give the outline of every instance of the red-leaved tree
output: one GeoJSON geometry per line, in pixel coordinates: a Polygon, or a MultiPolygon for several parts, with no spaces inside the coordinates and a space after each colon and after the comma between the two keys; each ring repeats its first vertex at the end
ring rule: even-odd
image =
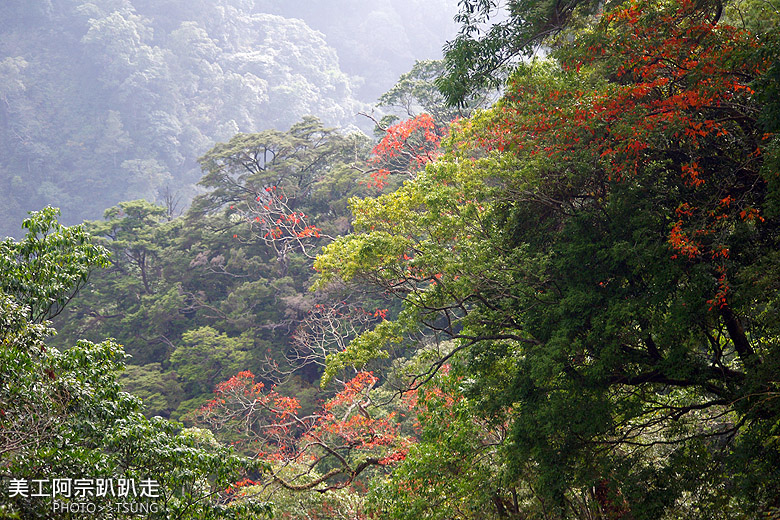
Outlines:
{"type": "Polygon", "coordinates": [[[422,114],[382,129],[386,133],[372,151],[372,156],[369,161],[371,180],[368,184],[381,191],[388,183],[388,178],[392,175],[399,175],[411,178],[429,162],[437,158],[440,154],[440,147],[441,139],[447,134],[447,127],[437,124],[429,114],[422,114]]]}
{"type": "Polygon", "coordinates": [[[257,493],[271,493],[280,487],[292,491],[312,490],[322,492],[341,489],[352,485],[363,472],[372,467],[382,467],[404,458],[409,440],[399,435],[399,425],[394,413],[374,416],[373,393],[378,379],[369,372],[360,372],[344,384],[342,389],[319,410],[307,415],[300,413],[301,405],[296,398],[285,396],[257,381],[251,372],[245,371],[216,386],[214,398],[201,409],[201,420],[215,431],[236,439],[235,443],[254,453],[259,458],[271,463],[272,471],[265,479],[254,483],[260,485],[257,493]]]}

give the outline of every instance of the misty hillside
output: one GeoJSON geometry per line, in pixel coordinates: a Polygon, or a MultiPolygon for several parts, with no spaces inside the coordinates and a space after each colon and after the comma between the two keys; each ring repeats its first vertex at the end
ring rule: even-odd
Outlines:
{"type": "Polygon", "coordinates": [[[104,210],[120,201],[141,198],[153,201],[178,200],[180,208],[191,196],[201,173],[195,159],[216,142],[226,141],[236,133],[275,128],[284,130],[305,115],[315,115],[328,126],[369,128],[368,121],[358,116],[419,59],[437,57],[444,42],[456,29],[451,17],[456,9],[455,0],[358,2],[348,0],[312,2],[280,2],[241,0],[10,0],[0,3],[0,139],[4,152],[0,158],[0,236],[20,234],[19,224],[27,212],[49,204],[61,207],[66,224],[101,217],[104,210]]]}

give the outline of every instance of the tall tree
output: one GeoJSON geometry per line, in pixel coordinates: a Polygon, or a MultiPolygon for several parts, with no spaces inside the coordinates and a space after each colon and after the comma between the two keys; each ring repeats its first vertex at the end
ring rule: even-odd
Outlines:
{"type": "Polygon", "coordinates": [[[771,67],[776,34],[753,34],[719,23],[717,5],[635,1],[607,10],[597,25],[560,50],[555,60],[517,68],[500,104],[458,125],[445,156],[391,195],[353,202],[356,232],[329,245],[314,266],[323,272],[322,284],[335,277],[372,283],[405,301],[399,318],[382,323],[331,358],[327,372],[386,353],[387,346],[422,327],[457,340],[455,349],[412,380],[415,387],[450,359],[457,359],[464,380],[460,389],[487,418],[511,424],[503,459],[510,471],[501,477],[527,481],[552,517],[599,514],[620,518],[657,518],[685,507],[684,496],[696,496],[688,517],[751,517],[777,509],[776,467],[779,455],[771,440],[778,421],[777,376],[780,357],[777,323],[772,317],[777,279],[776,135],[765,131],[758,118],[764,106],[758,89],[771,67]],[[588,488],[597,490],[589,509],[578,512],[575,497],[588,488]],[[758,478],[748,477],[750,463],[761,470],[758,478]]]}

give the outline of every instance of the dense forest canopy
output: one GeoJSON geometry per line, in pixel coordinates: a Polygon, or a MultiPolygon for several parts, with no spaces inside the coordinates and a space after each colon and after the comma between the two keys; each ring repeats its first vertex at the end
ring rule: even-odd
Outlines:
{"type": "MultiPolygon", "coordinates": [[[[634,1],[613,3],[591,19],[592,5],[561,14],[556,3],[509,2],[517,19],[504,30],[475,39],[468,23],[446,64],[477,75],[456,77],[470,89],[480,85],[489,71],[480,53],[519,54],[543,34],[558,34],[551,59],[515,65],[503,98],[490,109],[454,125],[443,156],[398,190],[379,197],[352,201],[355,231],[327,246],[314,266],[322,272],[321,286],[330,279],[371,284],[404,302],[398,316],[357,337],[344,351],[331,355],[325,374],[392,354],[393,344],[425,330],[433,343],[454,339],[454,346],[435,353],[426,370],[409,373],[412,386],[438,379],[452,401],[428,409],[434,421],[395,473],[377,488],[377,512],[392,518],[479,517],[458,502],[478,494],[498,517],[589,518],[595,509],[599,518],[754,518],[777,511],[778,335],[775,307],[777,280],[777,181],[780,174],[775,120],[778,77],[777,9],[751,4],[634,1]],[[460,467],[455,452],[465,459],[486,457],[488,467],[460,467]],[[457,422],[455,427],[434,418],[443,415],[457,422]],[[434,456],[450,456],[442,466],[434,456]]],[[[488,16],[493,3],[468,1],[467,15],[488,16]]],[[[444,91],[462,103],[469,91],[444,91]]],[[[439,83],[452,89],[453,75],[439,83]]]]}
{"type": "Polygon", "coordinates": [[[454,1],[358,3],[348,2],[163,1],[7,0],[0,5],[0,138],[4,151],[0,164],[0,236],[19,236],[25,213],[49,204],[62,208],[64,222],[73,223],[100,217],[104,209],[124,200],[144,198],[152,202],[179,200],[181,207],[190,201],[201,173],[195,160],[217,141],[225,141],[238,132],[253,132],[273,128],[285,130],[304,116],[315,115],[331,126],[372,128],[369,120],[356,114],[363,111],[418,59],[439,58],[442,44],[453,30],[454,1]]]}
{"type": "MultiPolygon", "coordinates": [[[[144,496],[150,518],[468,520],[750,520],[780,515],[780,336],[777,293],[780,286],[780,4],[775,0],[627,0],[608,3],[469,0],[458,1],[458,31],[441,61],[417,60],[378,98],[372,136],[354,131],[342,100],[356,104],[354,73],[328,69],[344,51],[352,68],[365,57],[353,43],[352,55],[326,38],[392,8],[413,28],[436,18],[423,4],[345,2],[343,17],[314,1],[303,20],[292,18],[298,3],[198,1],[193,21],[176,15],[184,2],[7,2],[4,46],[24,49],[23,28],[74,17],[82,22],[78,38],[52,30],[54,41],[100,51],[104,61],[80,61],[81,76],[52,98],[25,71],[37,65],[20,54],[2,60],[5,132],[40,130],[38,145],[55,125],[34,117],[40,107],[86,107],[95,84],[112,97],[102,130],[80,119],[83,144],[103,136],[102,165],[119,164],[129,175],[102,179],[117,192],[100,219],[65,228],[50,206],[24,220],[24,238],[0,241],[0,514],[14,518],[49,518],[64,503],[77,508],[57,518],[79,518],[78,507],[127,503],[105,495],[35,496],[24,486],[41,478],[155,481],[156,496],[144,496]],[[191,164],[197,194],[185,208],[172,193],[142,194],[176,162],[191,164]],[[185,135],[220,127],[220,142],[187,149],[185,135]],[[147,131],[149,148],[138,148],[132,130],[147,131]],[[158,87],[165,84],[184,105],[170,104],[158,87]],[[260,112],[274,124],[249,129],[260,112]],[[283,72],[277,79],[263,75],[269,66],[283,72]]],[[[73,137],[64,134],[48,148],[51,160],[73,137]]],[[[366,26],[378,37],[392,22],[366,26]]],[[[431,25],[408,37],[431,39],[431,25]]]]}

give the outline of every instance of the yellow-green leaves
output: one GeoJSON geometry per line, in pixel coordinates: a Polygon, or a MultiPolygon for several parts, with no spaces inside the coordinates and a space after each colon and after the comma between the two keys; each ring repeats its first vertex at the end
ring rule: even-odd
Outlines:
{"type": "Polygon", "coordinates": [[[30,320],[39,323],[56,316],[87,280],[91,270],[97,267],[105,267],[108,263],[109,253],[105,248],[92,244],[88,235],[81,226],[65,227],[58,223],[59,209],[47,207],[40,211],[30,213],[30,217],[24,221],[23,226],[27,231],[25,238],[18,243],[10,238],[0,242],[0,289],[20,303],[27,306],[30,320]]]}

